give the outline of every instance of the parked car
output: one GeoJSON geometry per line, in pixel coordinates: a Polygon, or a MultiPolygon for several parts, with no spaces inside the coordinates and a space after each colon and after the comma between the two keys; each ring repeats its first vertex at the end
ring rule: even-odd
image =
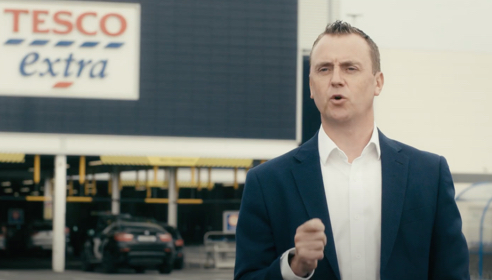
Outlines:
{"type": "MultiPolygon", "coordinates": [[[[40,252],[51,253],[53,245],[53,226],[52,221],[46,220],[48,221],[36,221],[29,225],[29,233],[30,237],[28,243],[28,250],[40,252]]],[[[66,251],[69,251],[70,245],[70,233],[69,229],[65,226],[65,233],[66,251]]]]}
{"type": "Polygon", "coordinates": [[[184,250],[183,252],[184,245],[184,241],[178,229],[165,223],[159,223],[162,227],[172,235],[175,248],[175,253],[174,268],[177,269],[182,269],[184,265],[184,250]]]}
{"type": "Polygon", "coordinates": [[[122,218],[134,221],[147,222],[154,223],[164,228],[168,232],[172,235],[175,249],[174,261],[174,265],[173,265],[175,269],[182,269],[184,266],[184,241],[178,229],[164,222],[160,222],[153,218],[137,217],[133,216],[131,217],[127,216],[122,218]]]}
{"type": "Polygon", "coordinates": [[[161,227],[153,223],[131,221],[127,219],[115,219],[112,223],[101,231],[97,231],[93,230],[88,233],[89,237],[85,243],[81,253],[82,261],[82,269],[85,271],[93,271],[96,265],[101,265],[106,273],[115,273],[119,267],[130,267],[134,269],[139,273],[143,273],[147,269],[157,268],[160,273],[170,274],[173,268],[175,251],[172,236],[171,234],[161,227]]]}
{"type": "Polygon", "coordinates": [[[74,256],[80,256],[84,246],[84,244],[89,237],[88,232],[101,232],[108,226],[117,220],[130,219],[132,215],[126,214],[111,214],[111,212],[105,211],[99,212],[95,211],[90,213],[90,215],[83,220],[76,224],[72,224],[71,231],[71,243],[73,247],[74,256]]]}

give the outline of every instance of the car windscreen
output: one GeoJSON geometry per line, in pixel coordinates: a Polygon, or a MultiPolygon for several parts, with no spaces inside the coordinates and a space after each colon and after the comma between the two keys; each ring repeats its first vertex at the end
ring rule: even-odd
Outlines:
{"type": "Polygon", "coordinates": [[[130,233],[142,233],[146,231],[147,231],[151,234],[162,233],[166,233],[166,231],[162,228],[156,225],[155,226],[151,224],[131,223],[120,223],[118,227],[119,230],[130,233]]]}

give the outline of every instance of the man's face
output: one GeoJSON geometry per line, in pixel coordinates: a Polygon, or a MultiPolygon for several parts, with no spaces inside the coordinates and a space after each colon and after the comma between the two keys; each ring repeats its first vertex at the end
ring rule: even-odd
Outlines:
{"type": "Polygon", "coordinates": [[[340,124],[362,120],[373,117],[373,100],[380,92],[384,83],[384,78],[381,72],[373,74],[369,45],[363,38],[355,34],[345,35],[326,35],[322,37],[312,51],[310,74],[310,84],[311,96],[321,114],[323,122],[340,124]]]}

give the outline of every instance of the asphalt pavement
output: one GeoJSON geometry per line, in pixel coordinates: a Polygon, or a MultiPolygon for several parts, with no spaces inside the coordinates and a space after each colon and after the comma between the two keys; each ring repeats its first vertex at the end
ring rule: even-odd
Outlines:
{"type": "Polygon", "coordinates": [[[100,268],[96,268],[96,272],[87,272],[81,271],[81,267],[80,258],[71,256],[66,259],[65,272],[61,273],[56,273],[52,271],[51,254],[40,254],[34,255],[16,254],[12,255],[0,254],[0,280],[25,280],[29,279],[44,280],[100,280],[113,279],[126,280],[132,279],[155,280],[159,279],[166,280],[229,280],[233,279],[233,269],[205,269],[206,256],[204,246],[189,246],[185,248],[185,267],[181,270],[173,270],[171,274],[159,274],[157,270],[148,270],[143,273],[137,273],[132,269],[119,269],[117,273],[113,274],[104,274],[100,268]]]}
{"type": "Polygon", "coordinates": [[[50,270],[0,270],[0,280],[30,280],[34,279],[39,280],[105,280],[109,279],[128,280],[133,280],[137,278],[140,280],[209,280],[229,280],[233,279],[233,269],[223,269],[219,270],[213,269],[197,269],[187,268],[179,271],[174,271],[168,275],[162,275],[155,271],[148,271],[142,274],[138,274],[131,270],[122,270],[115,274],[105,274],[101,272],[85,272],[78,270],[68,270],[62,273],[56,273],[50,270]]]}

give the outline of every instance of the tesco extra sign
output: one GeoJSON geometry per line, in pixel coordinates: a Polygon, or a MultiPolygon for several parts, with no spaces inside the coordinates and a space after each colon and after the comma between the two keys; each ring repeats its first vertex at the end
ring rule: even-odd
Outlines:
{"type": "Polygon", "coordinates": [[[61,1],[0,1],[0,95],[50,97],[138,100],[139,96],[140,34],[140,4],[93,2],[61,1]]]}

